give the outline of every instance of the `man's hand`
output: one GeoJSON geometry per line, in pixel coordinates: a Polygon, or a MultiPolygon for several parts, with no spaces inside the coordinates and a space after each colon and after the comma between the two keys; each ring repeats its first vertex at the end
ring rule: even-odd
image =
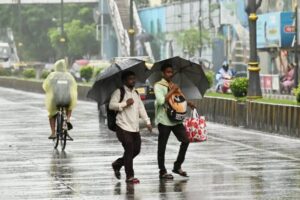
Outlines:
{"type": "Polygon", "coordinates": [[[195,104],[189,101],[187,103],[189,107],[193,110],[196,109],[196,106],[194,105],[195,104]]]}
{"type": "Polygon", "coordinates": [[[126,102],[127,106],[125,107],[128,107],[134,104],[134,100],[131,98],[129,98],[126,102]]]}
{"type": "Polygon", "coordinates": [[[228,75],[225,75],[224,78],[228,80],[232,79],[232,77],[228,75]]]}
{"type": "Polygon", "coordinates": [[[151,134],[152,132],[152,125],[151,124],[147,124],[147,129],[148,129],[151,134]]]}
{"type": "Polygon", "coordinates": [[[175,84],[171,82],[169,84],[170,90],[174,92],[180,88],[175,84]]]}
{"type": "Polygon", "coordinates": [[[169,100],[171,96],[175,91],[179,89],[179,87],[175,84],[171,82],[169,84],[169,89],[170,89],[166,96],[166,100],[169,100]]]}

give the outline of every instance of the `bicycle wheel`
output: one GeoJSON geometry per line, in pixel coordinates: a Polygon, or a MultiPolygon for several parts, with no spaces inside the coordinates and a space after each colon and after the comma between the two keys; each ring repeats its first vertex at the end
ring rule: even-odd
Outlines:
{"type": "Polygon", "coordinates": [[[66,146],[67,135],[67,131],[63,131],[63,133],[61,135],[61,147],[62,151],[64,151],[66,146]]]}
{"type": "Polygon", "coordinates": [[[56,132],[56,139],[54,139],[54,148],[56,149],[58,145],[61,138],[60,139],[62,132],[62,117],[61,113],[58,113],[56,117],[56,123],[57,127],[56,132]]]}

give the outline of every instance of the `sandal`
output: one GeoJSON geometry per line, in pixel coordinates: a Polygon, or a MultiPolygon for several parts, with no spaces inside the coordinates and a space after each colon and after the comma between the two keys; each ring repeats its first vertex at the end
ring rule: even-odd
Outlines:
{"type": "Polygon", "coordinates": [[[135,184],[139,184],[140,183],[139,179],[132,177],[127,179],[126,178],[126,183],[135,184]]]}
{"type": "Polygon", "coordinates": [[[184,177],[188,177],[187,173],[181,169],[173,169],[172,172],[179,175],[184,177]]]}
{"type": "Polygon", "coordinates": [[[172,174],[169,174],[166,172],[161,174],[160,173],[159,178],[162,179],[169,180],[173,180],[174,178],[172,174]]]}
{"type": "Polygon", "coordinates": [[[69,122],[67,122],[67,126],[68,130],[69,130],[73,129],[73,125],[69,122]]]}
{"type": "Polygon", "coordinates": [[[56,139],[56,135],[55,134],[51,134],[48,138],[49,139],[56,139]]]}

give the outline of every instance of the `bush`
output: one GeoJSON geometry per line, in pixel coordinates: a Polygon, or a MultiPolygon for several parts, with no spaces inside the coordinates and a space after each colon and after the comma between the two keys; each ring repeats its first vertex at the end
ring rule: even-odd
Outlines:
{"type": "Polygon", "coordinates": [[[47,77],[50,73],[50,71],[46,70],[45,69],[42,73],[41,77],[42,79],[46,79],[47,77]]]}
{"type": "Polygon", "coordinates": [[[12,73],[11,69],[8,69],[0,67],[0,76],[11,76],[12,74],[12,73]]]}
{"type": "Polygon", "coordinates": [[[213,71],[208,71],[206,72],[205,73],[205,74],[207,78],[209,83],[209,87],[211,88],[213,86],[214,78],[215,75],[213,71]]]}
{"type": "Polygon", "coordinates": [[[36,72],[34,68],[28,68],[23,71],[23,76],[26,78],[35,78],[36,76],[36,72]]]}
{"type": "Polygon", "coordinates": [[[85,79],[87,83],[88,82],[89,82],[93,75],[93,67],[89,66],[85,66],[81,68],[80,71],[80,77],[85,79]]]}
{"type": "Polygon", "coordinates": [[[230,88],[233,94],[236,98],[239,98],[247,96],[248,83],[248,79],[246,78],[237,78],[233,80],[230,85],[230,88]]]}
{"type": "Polygon", "coordinates": [[[300,103],[300,83],[297,88],[293,89],[293,92],[296,97],[297,102],[300,103]]]}
{"type": "Polygon", "coordinates": [[[101,73],[102,69],[103,68],[96,68],[94,73],[94,77],[96,77],[101,73]]]}

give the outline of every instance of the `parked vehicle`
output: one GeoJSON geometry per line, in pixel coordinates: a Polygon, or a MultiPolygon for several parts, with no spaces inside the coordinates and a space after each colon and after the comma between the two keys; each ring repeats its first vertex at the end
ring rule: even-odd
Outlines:
{"type": "Polygon", "coordinates": [[[10,68],[11,66],[10,58],[11,56],[11,49],[8,43],[6,43],[0,42],[0,67],[5,68],[10,68]]]}

